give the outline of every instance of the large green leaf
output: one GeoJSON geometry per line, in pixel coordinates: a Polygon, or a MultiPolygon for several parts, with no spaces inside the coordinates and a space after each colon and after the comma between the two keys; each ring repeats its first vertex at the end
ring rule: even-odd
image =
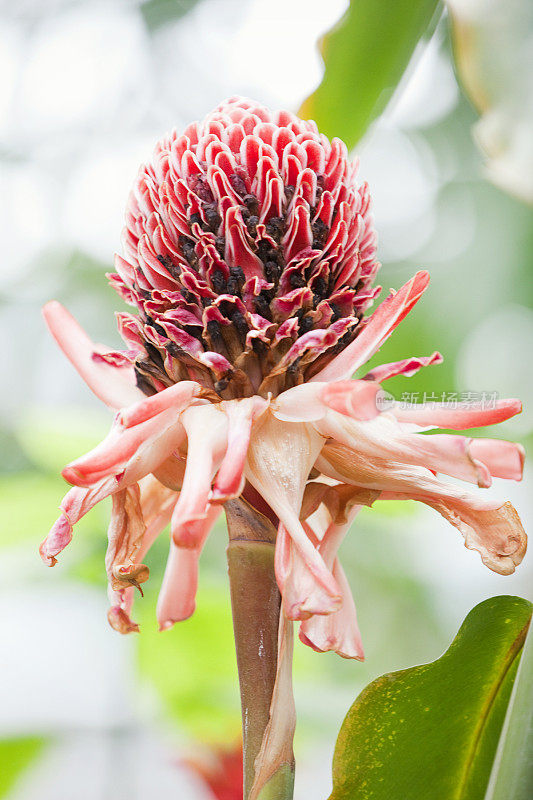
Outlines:
{"type": "Polygon", "coordinates": [[[4,797],[13,787],[18,778],[40,754],[45,743],[44,739],[36,737],[21,737],[17,738],[0,740],[0,797],[4,797]]]}
{"type": "Polygon", "coordinates": [[[481,603],[470,612],[449,649],[437,661],[380,677],[364,689],[348,713],[340,732],[334,756],[332,800],[483,800],[532,611],[532,604],[518,597],[498,596],[481,603]]]}
{"type": "Polygon", "coordinates": [[[521,660],[506,717],[485,800],[530,800],[533,793],[533,628],[530,628],[521,660]]]}
{"type": "Polygon", "coordinates": [[[404,72],[420,38],[427,30],[439,4],[437,0],[351,0],[348,11],[337,26],[324,36],[320,44],[325,66],[323,80],[316,90],[302,105],[299,114],[305,118],[313,118],[321,131],[330,136],[340,136],[350,148],[362,137],[371,121],[383,111],[404,72]]]}

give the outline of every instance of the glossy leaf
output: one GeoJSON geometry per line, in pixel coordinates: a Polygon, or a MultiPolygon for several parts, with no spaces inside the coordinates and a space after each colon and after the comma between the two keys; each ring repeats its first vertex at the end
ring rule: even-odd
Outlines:
{"type": "Polygon", "coordinates": [[[379,677],[363,691],[348,713],[340,731],[333,762],[333,791],[329,800],[392,800],[483,800],[532,611],[532,604],[518,597],[498,596],[481,603],[469,613],[449,649],[437,661],[379,677]]]}
{"type": "Polygon", "coordinates": [[[331,137],[337,136],[343,139],[350,148],[363,136],[368,126],[385,108],[404,72],[419,40],[427,30],[438,6],[438,0],[396,0],[392,3],[385,0],[351,0],[348,10],[338,25],[323,37],[319,46],[326,66],[323,80],[316,90],[303,104],[299,112],[300,117],[314,119],[322,132],[331,137]]]}

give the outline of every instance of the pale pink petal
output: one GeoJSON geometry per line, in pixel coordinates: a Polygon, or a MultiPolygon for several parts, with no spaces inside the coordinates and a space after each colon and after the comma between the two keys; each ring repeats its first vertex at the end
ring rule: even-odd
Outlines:
{"type": "Polygon", "coordinates": [[[279,421],[294,422],[311,422],[322,418],[327,410],[322,398],[322,393],[327,384],[321,383],[305,383],[287,390],[272,400],[271,405],[271,412],[279,421]]]}
{"type": "Polygon", "coordinates": [[[182,415],[181,419],[187,434],[187,459],[182,488],[173,518],[172,534],[175,544],[186,546],[195,546],[194,537],[194,527],[190,524],[204,519],[208,510],[212,481],[221,464],[227,449],[228,421],[226,414],[213,404],[190,407],[182,415]]]}
{"type": "MultiPolygon", "coordinates": [[[[282,596],[282,601],[284,613],[287,618],[293,620],[306,620],[312,615],[332,614],[332,608],[331,597],[311,571],[305,559],[284,526],[280,524],[277,535],[275,557],[275,567],[276,577],[282,596]]],[[[317,548],[317,541],[309,537],[313,547],[317,548]]],[[[304,529],[309,534],[305,524],[304,529]]]]}
{"type": "Polygon", "coordinates": [[[355,605],[349,584],[343,569],[336,558],[333,567],[333,574],[339,584],[342,595],[342,604],[339,610],[329,615],[315,615],[300,624],[299,637],[302,642],[318,652],[334,651],[342,657],[362,661],[364,660],[364,651],[361,636],[358,625],[355,605]]]}
{"type": "Polygon", "coordinates": [[[335,410],[362,420],[370,419],[378,414],[376,398],[381,387],[375,382],[359,380],[352,380],[333,383],[308,383],[297,386],[285,391],[272,401],[272,412],[276,418],[282,421],[297,422],[313,422],[322,419],[329,409],[335,410]]]}
{"type": "Polygon", "coordinates": [[[358,626],[355,605],[348,582],[337,557],[338,550],[354,519],[361,509],[360,505],[347,506],[343,514],[345,521],[340,524],[335,523],[329,513],[324,514],[314,513],[307,523],[313,529],[320,540],[318,546],[327,566],[331,568],[342,592],[342,604],[338,610],[326,616],[315,614],[301,623],[299,635],[302,642],[316,650],[322,652],[333,650],[343,657],[364,660],[364,654],[361,637],[358,626]]]}
{"type": "Polygon", "coordinates": [[[128,407],[121,410],[117,419],[124,428],[135,426],[156,416],[171,407],[177,414],[185,409],[191,402],[195,398],[201,394],[202,388],[196,381],[181,381],[169,387],[128,407]]]}
{"type": "Polygon", "coordinates": [[[228,429],[227,450],[215,480],[210,498],[212,502],[223,502],[240,494],[244,484],[244,469],[253,420],[267,408],[267,401],[257,396],[238,400],[228,401],[221,404],[228,421],[228,429]]]}
{"type": "Polygon", "coordinates": [[[506,441],[480,438],[470,439],[470,451],[472,456],[487,465],[492,476],[519,481],[522,479],[525,456],[524,448],[519,444],[506,441]]]}
{"type": "Polygon", "coordinates": [[[428,402],[423,404],[414,404],[407,407],[400,403],[393,404],[389,410],[399,421],[413,423],[423,427],[427,425],[458,430],[485,426],[499,423],[512,417],[522,411],[522,402],[517,399],[503,399],[489,405],[477,403],[457,403],[453,402],[445,403],[428,402]]]}
{"type": "Polygon", "coordinates": [[[429,274],[424,271],[420,271],[397,292],[392,293],[371,315],[362,330],[353,342],[349,345],[322,370],[312,377],[310,381],[336,381],[349,379],[354,372],[375,354],[397,326],[409,312],[418,301],[427,287],[429,280],[429,274]]]}
{"type": "Polygon", "coordinates": [[[112,408],[116,409],[136,401],[145,396],[136,385],[134,368],[129,362],[118,366],[93,356],[104,354],[112,349],[94,344],[67,310],[58,301],[51,301],[44,306],[43,313],[47,325],[55,340],[81,376],[97,397],[112,408]]]}
{"type": "Polygon", "coordinates": [[[112,479],[104,479],[91,488],[82,488],[74,487],[66,494],[61,504],[61,514],[52,527],[49,533],[40,546],[40,554],[46,566],[54,566],[57,562],[57,555],[71,542],[74,524],[99,502],[118,488],[116,482],[112,479]]]}
{"type": "Polygon", "coordinates": [[[408,466],[376,458],[367,458],[342,445],[330,444],[325,446],[316,463],[318,469],[331,478],[367,488],[382,490],[381,498],[415,499],[435,508],[463,533],[467,548],[478,550],[484,563],[492,570],[501,574],[510,574],[521,561],[525,552],[527,539],[519,518],[513,506],[461,491],[457,486],[440,482],[430,471],[422,467],[408,466]]]}
{"type": "Polygon", "coordinates": [[[521,448],[506,442],[473,439],[457,435],[441,434],[427,436],[421,433],[404,432],[392,415],[384,414],[375,419],[364,422],[334,413],[330,413],[315,423],[317,430],[324,435],[370,458],[374,456],[400,464],[420,466],[486,487],[491,486],[491,475],[497,472],[498,476],[521,475],[521,448]]]}
{"type": "Polygon", "coordinates": [[[337,584],[314,545],[309,539],[299,519],[299,514],[306,482],[310,471],[323,444],[323,439],[311,426],[300,423],[287,423],[277,420],[270,412],[266,412],[259,419],[254,427],[249,447],[245,473],[248,480],[272,509],[288,532],[307,567],[328,598],[328,604],[324,606],[323,613],[335,610],[340,604],[340,592],[337,584]]]}
{"type": "Polygon", "coordinates": [[[381,388],[379,384],[372,381],[353,380],[328,383],[322,393],[322,399],[327,407],[357,420],[371,420],[379,414],[376,399],[381,388]]]}
{"type": "Polygon", "coordinates": [[[385,364],[375,367],[362,378],[365,380],[371,380],[379,383],[390,378],[400,375],[407,377],[411,377],[415,374],[423,367],[442,363],[443,359],[442,355],[436,350],[431,356],[425,357],[413,357],[395,362],[385,364]]]}
{"type": "Polygon", "coordinates": [[[170,629],[175,622],[184,620],[191,616],[195,609],[195,601],[198,583],[198,564],[203,546],[208,535],[222,509],[220,505],[209,506],[202,521],[190,523],[191,530],[185,536],[180,521],[180,539],[187,539],[191,546],[180,546],[176,544],[174,534],[171,538],[170,550],[162,585],[157,604],[157,618],[161,630],[170,629]]]}
{"type": "Polygon", "coordinates": [[[124,483],[133,482],[156,469],[170,454],[177,446],[183,437],[183,429],[173,408],[169,408],[156,416],[130,428],[124,428],[120,421],[120,414],[115,421],[109,434],[96,448],[65,467],[61,474],[67,481],[80,486],[92,485],[97,481],[109,475],[120,475],[127,472],[132,474],[124,475],[124,483]]]}

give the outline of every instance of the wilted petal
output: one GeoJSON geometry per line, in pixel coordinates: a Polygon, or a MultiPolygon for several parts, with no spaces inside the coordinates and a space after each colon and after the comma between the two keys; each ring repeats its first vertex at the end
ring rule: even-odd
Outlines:
{"type": "Polygon", "coordinates": [[[108,530],[108,546],[105,563],[110,586],[115,591],[120,591],[129,586],[137,587],[148,579],[149,570],[145,565],[136,562],[136,556],[141,547],[146,528],[143,517],[140,500],[140,490],[137,483],[113,494],[111,518],[108,530]]]}
{"type": "Polygon", "coordinates": [[[463,533],[468,548],[479,550],[483,561],[489,568],[501,574],[509,574],[522,559],[526,549],[527,538],[514,508],[509,504],[503,504],[464,492],[454,485],[441,483],[429,470],[419,467],[397,464],[377,458],[369,459],[341,445],[331,444],[325,446],[321,455],[317,460],[317,467],[332,478],[364,487],[383,491],[382,498],[413,499],[434,507],[463,533]]]}
{"type": "Polygon", "coordinates": [[[353,342],[349,345],[322,370],[312,377],[311,381],[336,381],[349,379],[354,372],[374,355],[398,325],[418,301],[427,287],[429,280],[429,274],[424,271],[420,271],[397,292],[392,293],[370,316],[365,326],[353,342]]]}
{"type": "MultiPolygon", "coordinates": [[[[140,482],[140,500],[145,529],[139,548],[133,555],[135,563],[140,564],[153,543],[158,536],[170,521],[172,513],[178,497],[176,493],[164,486],[152,476],[148,476],[140,482]]],[[[139,625],[131,620],[131,611],[133,604],[135,587],[132,585],[116,590],[109,586],[108,594],[110,601],[110,608],[108,612],[108,620],[111,626],[119,632],[124,634],[139,631],[139,625]]]]}
{"type": "Polygon", "coordinates": [[[95,395],[105,403],[115,409],[128,405],[144,396],[136,384],[134,368],[128,363],[119,366],[97,357],[111,349],[93,343],[69,312],[58,301],[50,301],[43,309],[43,314],[49,329],[59,346],[95,395]]]}

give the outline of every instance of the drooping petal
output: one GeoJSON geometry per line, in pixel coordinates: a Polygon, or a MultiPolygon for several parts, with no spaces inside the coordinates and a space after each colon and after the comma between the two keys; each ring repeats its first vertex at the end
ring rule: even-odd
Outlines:
{"type": "Polygon", "coordinates": [[[330,413],[315,423],[317,430],[324,435],[368,457],[377,456],[397,463],[424,466],[435,472],[439,472],[486,487],[491,486],[491,474],[520,476],[523,462],[523,449],[518,445],[497,440],[477,439],[447,434],[425,435],[421,433],[404,432],[392,415],[384,414],[375,419],[362,422],[334,413],[330,413]]]}
{"type": "Polygon", "coordinates": [[[211,495],[211,502],[223,502],[240,494],[244,483],[244,469],[252,427],[253,420],[267,408],[267,401],[262,398],[256,396],[251,398],[224,402],[222,406],[228,420],[228,429],[227,450],[217,475],[211,495]]]}
{"type": "Polygon", "coordinates": [[[353,342],[349,345],[324,368],[311,378],[312,381],[336,381],[349,379],[354,372],[371,358],[379,349],[383,343],[418,301],[427,287],[429,280],[429,274],[425,271],[420,271],[397,292],[392,293],[372,314],[363,329],[353,342]]]}
{"type": "MultiPolygon", "coordinates": [[[[305,620],[314,615],[333,614],[330,595],[317,580],[304,557],[283,525],[279,525],[276,542],[275,567],[276,578],[282,594],[282,605],[285,616],[289,619],[297,621],[305,620]]],[[[304,524],[304,529],[317,553],[319,553],[318,544],[304,524]]]]}
{"type": "Polygon", "coordinates": [[[519,518],[512,506],[462,491],[454,485],[441,483],[428,469],[390,462],[376,457],[369,459],[342,445],[328,443],[315,463],[321,471],[332,478],[359,486],[383,491],[382,498],[415,499],[433,507],[442,514],[464,534],[467,548],[478,550],[484,563],[492,570],[501,574],[510,574],[521,561],[525,552],[527,539],[519,518]]]}
{"type": "Polygon", "coordinates": [[[364,661],[364,651],[361,636],[358,625],[355,605],[350,587],[343,569],[336,558],[333,565],[333,574],[341,588],[342,596],[342,605],[337,611],[329,615],[314,615],[300,624],[299,637],[302,642],[318,652],[334,651],[343,658],[354,659],[360,661],[364,661]]]}
{"type": "Polygon", "coordinates": [[[161,630],[166,630],[172,627],[175,622],[184,620],[190,617],[195,609],[195,601],[198,583],[198,564],[203,546],[211,529],[222,510],[221,505],[212,505],[207,509],[205,517],[199,522],[191,523],[195,530],[189,535],[184,535],[183,528],[179,521],[180,531],[180,539],[186,538],[188,545],[176,544],[174,535],[171,536],[170,549],[162,585],[157,604],[157,619],[161,630]]]}
{"type": "MultiPolygon", "coordinates": [[[[313,615],[301,623],[299,634],[301,641],[319,652],[334,651],[343,657],[364,660],[364,654],[361,637],[358,626],[355,605],[349,584],[337,557],[338,550],[361,506],[354,504],[355,498],[362,493],[347,486],[335,486],[325,487],[323,497],[325,514],[314,511],[306,523],[315,533],[319,540],[318,548],[327,566],[331,568],[342,592],[342,604],[338,610],[328,615],[313,615]]],[[[374,500],[368,494],[362,498],[367,503],[374,500]]]]}
{"type": "Polygon", "coordinates": [[[50,301],[43,309],[43,314],[48,327],[54,338],[80,375],[97,397],[112,408],[117,409],[130,404],[144,397],[136,382],[134,369],[131,363],[116,365],[97,357],[112,350],[93,343],[70,313],[58,301],[50,301]]]}
{"type": "MultiPolygon", "coordinates": [[[[340,593],[337,584],[314,545],[309,539],[299,519],[299,514],[307,478],[323,443],[322,437],[309,425],[301,423],[284,423],[277,419],[268,411],[257,422],[251,437],[245,473],[247,478],[276,514],[290,536],[315,581],[317,591],[325,591],[328,602],[324,604],[322,613],[329,613],[339,607],[340,593]]],[[[279,586],[283,595],[283,585],[279,586]]]]}
{"type": "Polygon", "coordinates": [[[226,414],[217,407],[210,404],[190,408],[182,414],[182,422],[187,434],[187,458],[182,488],[173,519],[172,534],[175,544],[185,546],[195,546],[195,523],[204,519],[208,510],[212,481],[221,464],[227,450],[228,432],[228,420],[226,414]]]}
{"type": "Polygon", "coordinates": [[[442,355],[437,350],[433,354],[427,357],[413,357],[406,359],[381,365],[374,368],[369,372],[363,376],[363,380],[371,380],[379,383],[390,378],[400,375],[407,377],[411,377],[415,374],[423,367],[442,363],[443,359],[442,355]]]}

